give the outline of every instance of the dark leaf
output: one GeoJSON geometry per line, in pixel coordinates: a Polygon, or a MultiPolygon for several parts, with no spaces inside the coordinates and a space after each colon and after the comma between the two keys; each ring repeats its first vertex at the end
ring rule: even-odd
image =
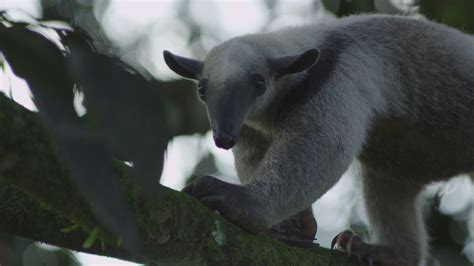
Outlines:
{"type": "Polygon", "coordinates": [[[167,124],[165,111],[158,88],[148,81],[131,67],[115,58],[96,52],[84,43],[77,42],[74,34],[68,34],[63,38],[70,52],[68,56],[68,65],[74,77],[77,81],[85,96],[85,106],[87,110],[89,123],[119,159],[133,162],[133,169],[136,179],[140,186],[149,195],[156,194],[163,166],[164,154],[169,138],[165,130],[167,124]]]}
{"type": "Polygon", "coordinates": [[[64,54],[55,44],[40,34],[27,29],[23,24],[17,25],[13,23],[13,27],[1,27],[0,32],[0,49],[16,74],[27,81],[42,119],[51,132],[58,145],[63,158],[72,171],[73,180],[89,203],[94,213],[101,222],[111,231],[124,239],[125,247],[132,251],[137,251],[138,243],[136,228],[131,210],[121,192],[113,162],[113,157],[105,144],[86,127],[84,121],[76,115],[73,105],[73,92],[74,82],[69,74],[64,54]]]}

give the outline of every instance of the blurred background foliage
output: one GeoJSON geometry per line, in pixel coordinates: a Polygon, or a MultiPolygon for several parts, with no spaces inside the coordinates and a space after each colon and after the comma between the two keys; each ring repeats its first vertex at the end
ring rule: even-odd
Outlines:
{"type": "MultiPolygon", "coordinates": [[[[204,108],[197,99],[193,82],[181,80],[167,69],[161,57],[162,50],[167,49],[182,55],[202,58],[215,45],[234,36],[247,33],[273,30],[284,26],[329,20],[338,17],[362,13],[385,13],[424,17],[452,26],[469,33],[474,33],[474,0],[309,0],[287,1],[283,0],[227,1],[195,0],[158,1],[82,0],[0,0],[0,9],[8,10],[13,18],[29,21],[26,14],[47,20],[65,20],[82,28],[91,35],[95,46],[101,52],[115,55],[132,66],[160,90],[167,116],[168,130],[173,138],[169,144],[161,183],[179,190],[191,176],[213,174],[231,182],[237,182],[231,153],[214,148],[208,128],[208,122],[204,108]]],[[[426,194],[429,204],[427,219],[434,252],[443,265],[472,265],[474,261],[474,191],[467,177],[462,176],[450,181],[430,186],[426,194]]],[[[358,192],[357,164],[353,164],[339,183],[320,200],[313,205],[319,225],[317,237],[322,246],[328,246],[332,237],[340,231],[350,227],[362,234],[367,234],[366,219],[361,196],[358,192]]],[[[94,259],[59,249],[43,248],[37,243],[0,233],[0,265],[42,265],[42,261],[49,265],[91,265],[94,259]]],[[[0,70],[0,89],[28,108],[35,110],[26,85],[12,73],[7,64],[2,62],[3,73],[0,70]]]]}
{"type": "Polygon", "coordinates": [[[468,0],[454,0],[450,1],[430,0],[418,0],[418,4],[420,8],[420,13],[433,20],[444,23],[470,33],[474,33],[474,1],[468,0]]]}

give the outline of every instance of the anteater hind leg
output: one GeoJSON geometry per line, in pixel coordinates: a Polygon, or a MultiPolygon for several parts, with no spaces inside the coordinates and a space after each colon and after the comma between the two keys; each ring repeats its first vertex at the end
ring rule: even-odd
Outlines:
{"type": "Polygon", "coordinates": [[[314,240],[317,229],[317,224],[312,211],[311,207],[291,217],[280,223],[273,226],[264,233],[270,236],[289,245],[293,246],[306,247],[311,247],[315,246],[314,240]]]}
{"type": "Polygon", "coordinates": [[[427,238],[422,218],[421,207],[418,203],[418,196],[423,186],[412,182],[394,176],[367,168],[363,168],[364,195],[369,221],[369,228],[373,236],[369,244],[365,242],[351,232],[346,231],[338,235],[333,241],[333,245],[337,245],[351,255],[365,261],[370,265],[375,264],[400,266],[437,265],[436,260],[432,259],[428,253],[427,238]]]}

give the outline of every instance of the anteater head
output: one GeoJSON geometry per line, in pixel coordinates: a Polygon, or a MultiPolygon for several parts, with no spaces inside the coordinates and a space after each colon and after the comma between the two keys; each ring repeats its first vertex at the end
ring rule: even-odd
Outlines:
{"type": "Polygon", "coordinates": [[[280,77],[302,72],[310,68],[318,61],[320,53],[318,49],[311,49],[294,54],[286,55],[268,56],[269,52],[257,45],[233,39],[215,47],[209,53],[204,61],[187,58],[175,55],[168,51],[164,51],[164,59],[169,68],[178,74],[186,78],[198,81],[197,89],[200,100],[205,103],[216,146],[225,149],[233,148],[238,139],[240,130],[245,121],[258,116],[266,110],[276,94],[275,89],[275,83],[280,77]]]}

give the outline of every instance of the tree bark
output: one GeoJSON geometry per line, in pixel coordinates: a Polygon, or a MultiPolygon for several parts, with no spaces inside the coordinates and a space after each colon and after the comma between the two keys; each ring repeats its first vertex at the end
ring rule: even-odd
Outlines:
{"type": "Polygon", "coordinates": [[[126,166],[117,163],[117,167],[123,187],[134,213],[142,245],[140,257],[132,255],[117,245],[116,239],[99,224],[91,212],[88,205],[69,181],[69,173],[58,158],[54,144],[49,137],[47,131],[40,122],[38,115],[25,109],[0,93],[0,174],[0,231],[74,250],[138,262],[154,264],[193,265],[356,265],[342,253],[321,248],[303,249],[290,247],[262,235],[251,234],[235,226],[209,210],[197,201],[180,192],[158,185],[156,198],[146,201],[140,197],[137,188],[133,187],[126,175],[126,166]],[[104,246],[98,240],[89,249],[82,246],[92,229],[99,227],[104,246]],[[79,224],[79,230],[67,233],[60,230],[73,224],[79,224]]]}

